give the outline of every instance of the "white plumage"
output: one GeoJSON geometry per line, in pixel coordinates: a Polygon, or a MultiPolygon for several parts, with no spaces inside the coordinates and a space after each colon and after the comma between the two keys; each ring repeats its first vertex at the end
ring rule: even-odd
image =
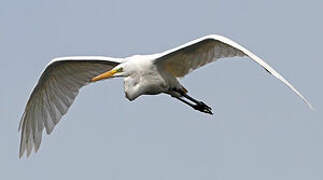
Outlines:
{"type": "Polygon", "coordinates": [[[150,55],[139,55],[123,58],[115,58],[96,56],[65,57],[52,60],[45,69],[33,90],[28,101],[19,125],[19,130],[21,130],[20,157],[27,151],[27,156],[29,156],[33,148],[37,152],[41,143],[43,130],[46,129],[47,134],[51,133],[55,126],[66,112],[73,102],[81,87],[88,84],[99,80],[116,77],[124,77],[125,95],[130,100],[134,100],[139,96],[145,94],[154,95],[152,94],[166,93],[199,111],[212,114],[211,108],[204,103],[188,96],[187,91],[179,82],[178,78],[183,76],[200,67],[221,58],[240,56],[247,56],[289,87],[293,91],[312,109],[311,104],[285,79],[277,72],[260,58],[245,48],[229,39],[218,35],[209,35],[161,53],[150,55]]]}

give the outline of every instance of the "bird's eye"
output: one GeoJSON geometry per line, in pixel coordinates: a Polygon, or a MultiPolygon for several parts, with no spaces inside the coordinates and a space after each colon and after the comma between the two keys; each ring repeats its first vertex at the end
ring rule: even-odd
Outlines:
{"type": "Polygon", "coordinates": [[[117,68],[117,72],[123,72],[123,68],[122,67],[118,69],[117,68]]]}

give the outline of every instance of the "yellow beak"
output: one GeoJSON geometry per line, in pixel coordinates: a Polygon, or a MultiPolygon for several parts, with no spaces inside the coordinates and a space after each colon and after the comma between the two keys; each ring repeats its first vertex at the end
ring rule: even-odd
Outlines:
{"type": "Polygon", "coordinates": [[[113,76],[114,74],[118,72],[118,71],[114,69],[115,70],[111,70],[101,74],[91,79],[90,81],[93,82],[109,78],[113,76]]]}

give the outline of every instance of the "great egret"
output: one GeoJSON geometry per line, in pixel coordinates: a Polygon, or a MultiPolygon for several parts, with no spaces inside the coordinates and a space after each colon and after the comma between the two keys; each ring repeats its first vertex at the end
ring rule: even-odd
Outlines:
{"type": "Polygon", "coordinates": [[[268,72],[284,83],[293,91],[312,109],[311,104],[286,80],[277,72],[265,62],[247,49],[227,38],[219,35],[208,35],[185,44],[158,54],[148,55],[139,55],[123,58],[116,58],[93,56],[69,57],[56,58],[51,61],[45,69],[33,90],[28,101],[20,122],[21,137],[19,158],[27,151],[27,158],[33,149],[37,152],[41,143],[43,129],[45,127],[47,134],[51,133],[54,127],[72,104],[81,87],[96,81],[116,77],[124,77],[124,89],[126,97],[131,101],[142,95],[153,95],[161,93],[166,93],[199,111],[206,113],[212,114],[211,108],[204,103],[189,96],[186,89],[179,83],[178,78],[182,77],[194,70],[204,65],[215,61],[220,58],[239,56],[247,56],[260,65],[268,72]]]}

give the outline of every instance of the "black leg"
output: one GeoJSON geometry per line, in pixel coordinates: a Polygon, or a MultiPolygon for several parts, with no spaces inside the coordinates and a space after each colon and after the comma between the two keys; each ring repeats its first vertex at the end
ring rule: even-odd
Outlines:
{"type": "Polygon", "coordinates": [[[181,92],[179,92],[182,96],[195,103],[196,104],[193,104],[181,98],[182,97],[172,96],[174,97],[181,101],[190,106],[196,110],[206,113],[210,114],[214,114],[212,112],[212,108],[206,105],[204,102],[200,101],[197,100],[189,96],[185,93],[181,92]]]}
{"type": "Polygon", "coordinates": [[[212,115],[213,114],[212,110],[213,109],[205,104],[206,103],[201,102],[199,103],[198,103],[192,107],[196,110],[198,110],[202,112],[207,113],[212,115]]]}
{"type": "Polygon", "coordinates": [[[199,101],[191,97],[185,93],[184,93],[180,95],[182,95],[182,96],[188,99],[197,104],[202,106],[206,106],[211,110],[213,109],[209,107],[204,103],[205,102],[199,101]]]}
{"type": "Polygon", "coordinates": [[[193,108],[194,108],[195,104],[193,104],[179,97],[175,96],[174,95],[175,98],[190,106],[193,108]]]}

